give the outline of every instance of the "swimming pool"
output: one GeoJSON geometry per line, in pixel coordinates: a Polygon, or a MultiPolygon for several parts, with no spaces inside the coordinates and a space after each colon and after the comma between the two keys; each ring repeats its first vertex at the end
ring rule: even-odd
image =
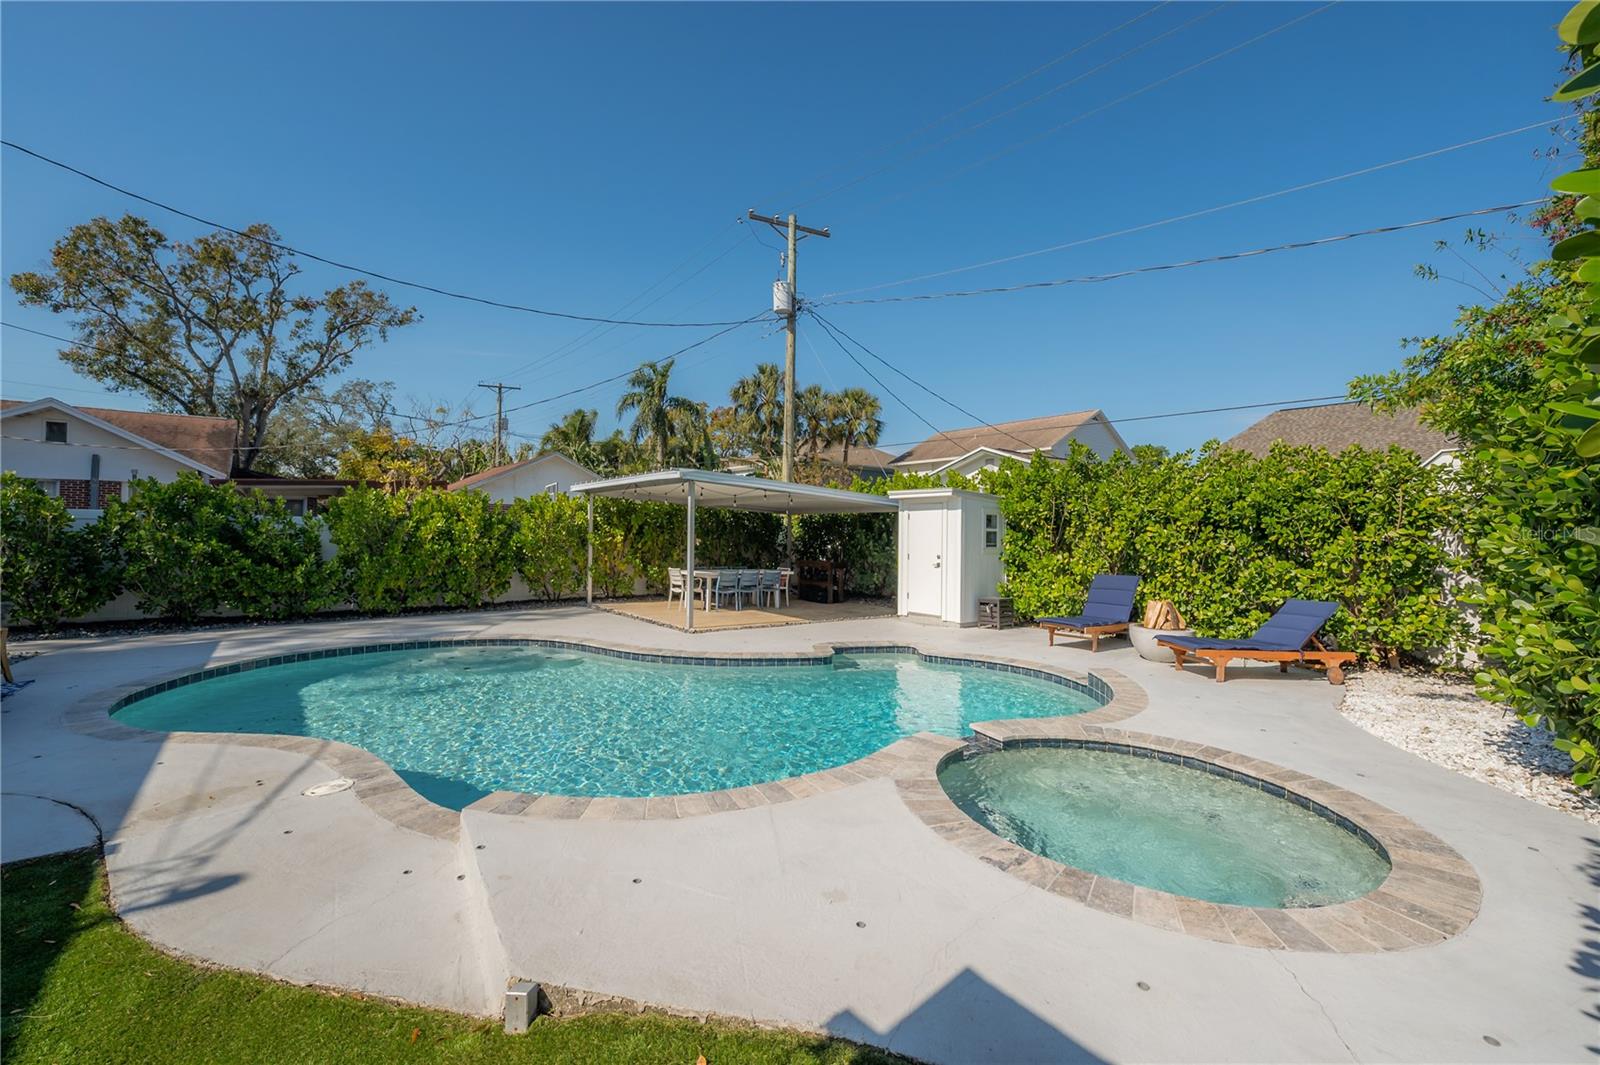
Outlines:
{"type": "Polygon", "coordinates": [[[1254,786],[1191,767],[1120,751],[1083,748],[1030,747],[993,751],[948,760],[939,769],[939,781],[956,805],[986,828],[1024,848],[1070,867],[1170,893],[1224,904],[1278,908],[1320,906],[1358,898],[1381,885],[1391,869],[1386,858],[1355,833],[1310,810],[1254,786]]]}
{"type": "Polygon", "coordinates": [[[700,792],[768,782],[849,763],[917,731],[963,736],[974,721],[1077,714],[1098,708],[1104,702],[1075,686],[1038,676],[924,659],[916,654],[865,652],[808,658],[801,664],[709,664],[636,660],[553,646],[446,646],[320,657],[214,676],[139,698],[116,712],[116,721],[150,730],[287,734],[336,740],[363,748],[387,762],[419,793],[438,804],[458,809],[495,790],[582,796],[642,797],[700,792]]]}

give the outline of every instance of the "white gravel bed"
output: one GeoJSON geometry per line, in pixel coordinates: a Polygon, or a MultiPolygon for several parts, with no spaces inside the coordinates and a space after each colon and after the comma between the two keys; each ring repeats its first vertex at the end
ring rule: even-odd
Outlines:
{"type": "Polygon", "coordinates": [[[1469,679],[1440,676],[1418,671],[1366,670],[1350,674],[1341,708],[1343,714],[1369,732],[1417,756],[1484,783],[1600,825],[1600,798],[1572,788],[1569,777],[1570,757],[1553,747],[1550,733],[1530,729],[1515,716],[1477,696],[1469,679]]]}

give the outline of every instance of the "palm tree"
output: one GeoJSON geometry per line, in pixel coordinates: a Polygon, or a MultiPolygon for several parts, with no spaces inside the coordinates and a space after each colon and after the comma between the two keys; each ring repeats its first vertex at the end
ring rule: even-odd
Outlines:
{"type": "Polygon", "coordinates": [[[873,393],[861,387],[849,387],[835,395],[836,409],[836,438],[843,448],[842,462],[847,468],[849,464],[849,450],[852,445],[873,446],[877,444],[883,429],[880,400],[873,393]]]}
{"type": "Polygon", "coordinates": [[[667,468],[674,438],[675,425],[698,414],[699,407],[688,399],[670,395],[669,380],[675,359],[669,359],[664,362],[647,361],[641,364],[627,379],[628,390],[618,401],[616,411],[618,418],[632,411],[634,416],[630,437],[634,443],[643,445],[653,452],[659,468],[667,468]]]}
{"type": "Polygon", "coordinates": [[[804,450],[813,462],[823,446],[834,442],[836,418],[839,408],[834,396],[817,385],[811,385],[797,392],[795,399],[797,427],[797,451],[804,450]]]}
{"type": "Polygon", "coordinates": [[[593,451],[595,444],[594,435],[597,422],[597,410],[579,408],[570,412],[547,429],[540,440],[540,449],[561,452],[572,458],[582,461],[579,456],[593,451]]]}
{"type": "Polygon", "coordinates": [[[780,454],[784,422],[782,401],[783,375],[779,367],[772,363],[757,364],[754,374],[739,379],[728,393],[734,409],[736,430],[744,445],[755,458],[769,460],[780,454]]]}

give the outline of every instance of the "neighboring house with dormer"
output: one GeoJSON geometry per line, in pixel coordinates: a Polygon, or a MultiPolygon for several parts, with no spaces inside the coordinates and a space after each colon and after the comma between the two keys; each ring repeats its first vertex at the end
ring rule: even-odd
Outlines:
{"type": "Polygon", "coordinates": [[[1100,409],[1096,409],[940,432],[894,458],[890,464],[894,471],[931,474],[955,472],[969,476],[983,469],[997,468],[1006,457],[1027,461],[1039,452],[1054,458],[1065,458],[1073,441],[1083,445],[1103,459],[1130,449],[1100,409]]]}
{"type": "Polygon", "coordinates": [[[39,484],[44,491],[61,499],[76,518],[97,518],[109,499],[126,499],[131,481],[143,477],[169,482],[189,470],[209,480],[227,479],[237,427],[232,419],[83,407],[48,397],[30,401],[0,400],[0,467],[39,484]]]}
{"type": "Polygon", "coordinates": [[[1396,446],[1412,451],[1423,465],[1454,465],[1460,444],[1452,437],[1422,423],[1418,409],[1406,409],[1393,413],[1379,412],[1360,402],[1344,402],[1308,407],[1290,408],[1273,412],[1227,441],[1225,447],[1264,457],[1275,442],[1321,447],[1335,454],[1355,445],[1371,450],[1382,450],[1396,446]]]}
{"type": "Polygon", "coordinates": [[[559,495],[568,493],[574,484],[602,479],[597,473],[556,451],[548,451],[529,459],[495,467],[453,482],[447,486],[450,491],[473,490],[485,492],[495,501],[505,503],[537,495],[559,495]]]}

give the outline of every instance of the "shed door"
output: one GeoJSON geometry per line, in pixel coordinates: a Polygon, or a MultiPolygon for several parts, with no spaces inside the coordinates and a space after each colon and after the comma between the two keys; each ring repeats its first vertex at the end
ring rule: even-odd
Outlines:
{"type": "Polygon", "coordinates": [[[941,508],[912,510],[907,512],[907,534],[902,563],[905,567],[907,600],[906,612],[942,617],[944,581],[943,563],[945,511],[941,508]]]}

